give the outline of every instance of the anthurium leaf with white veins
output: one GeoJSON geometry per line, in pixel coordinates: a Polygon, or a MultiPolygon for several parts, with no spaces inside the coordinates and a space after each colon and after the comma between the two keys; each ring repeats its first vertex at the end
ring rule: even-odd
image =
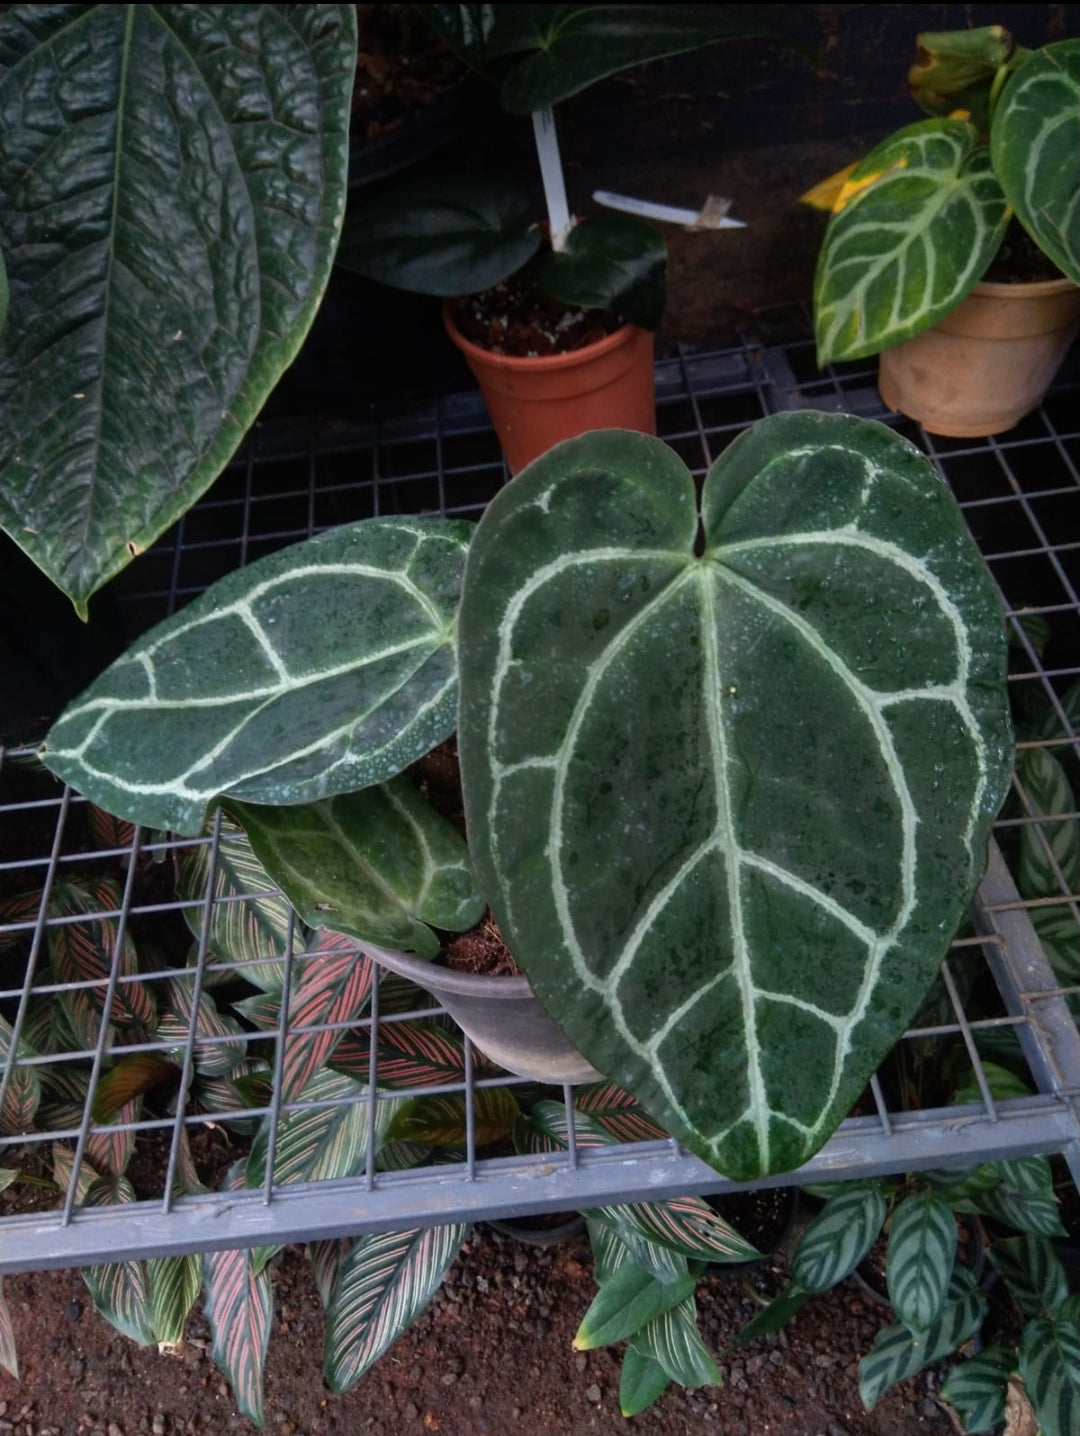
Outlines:
{"type": "Polygon", "coordinates": [[[41,754],[46,765],[102,808],[133,821],[194,836],[212,802],[224,795],[255,803],[304,803],[384,781],[453,732],[456,706],[455,619],[470,523],[416,518],[362,520],[288,547],[224,578],[193,603],[146,634],[67,708],[50,732],[41,754]]]}
{"type": "Polygon", "coordinates": [[[633,1093],[661,1124],[707,1161],[739,1180],[796,1167],[822,1145],[919,1005],[984,868],[987,830],[1006,789],[1011,755],[1001,603],[951,496],[924,456],[882,426],[844,416],[798,413],[770,417],[732,444],[706,477],[699,522],[693,477],[663,443],[627,432],[594,433],[549,451],[494,499],[470,547],[460,621],[461,692],[459,746],[472,855],[502,931],[544,1005],[591,1064],[633,1093]]]}

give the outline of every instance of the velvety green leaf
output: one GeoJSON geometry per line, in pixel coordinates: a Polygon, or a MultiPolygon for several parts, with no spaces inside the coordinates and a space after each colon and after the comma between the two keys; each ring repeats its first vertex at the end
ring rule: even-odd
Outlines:
{"type": "Polygon", "coordinates": [[[536,269],[537,284],[547,295],[566,306],[610,311],[626,321],[654,331],[660,321],[665,306],[667,251],[663,239],[653,227],[629,216],[612,214],[595,217],[579,223],[570,232],[563,251],[545,253],[536,269]]]}
{"type": "Polygon", "coordinates": [[[17,1382],[20,1378],[17,1351],[11,1314],[2,1290],[2,1279],[0,1279],[0,1366],[7,1370],[17,1382]]]}
{"type": "Polygon", "coordinates": [[[819,365],[873,355],[932,326],[957,306],[979,281],[1000,245],[1008,219],[1006,201],[975,126],[962,120],[931,119],[906,127],[880,143],[859,163],[844,187],[851,197],[833,212],[822,244],[814,284],[815,329],[819,365]]]}
{"type": "Polygon", "coordinates": [[[1018,885],[1024,897],[1033,898],[1076,892],[1080,886],[1080,818],[1066,815],[1077,813],[1077,801],[1062,765],[1050,750],[1042,748],[1025,749],[1017,757],[1017,775],[1030,806],[1025,805],[1023,814],[1045,820],[1037,823],[1025,823],[1020,829],[1020,856],[1017,877],[1018,885]]]}
{"type": "Polygon", "coordinates": [[[762,1336],[779,1330],[812,1298],[813,1293],[805,1290],[793,1281],[736,1334],[734,1344],[736,1348],[746,1345],[762,1336]]]}
{"type": "Polygon", "coordinates": [[[468,176],[440,176],[407,183],[350,207],[338,259],[345,268],[401,289],[444,298],[479,293],[520,270],[541,246],[541,231],[531,216],[527,192],[520,186],[468,176]]]}
{"type": "Polygon", "coordinates": [[[199,1293],[202,1283],[202,1265],[199,1256],[170,1256],[150,1259],[146,1262],[149,1312],[156,1342],[173,1346],[181,1341],[187,1317],[199,1293]]]}
{"type": "Polygon", "coordinates": [[[625,1417],[631,1417],[638,1414],[654,1402],[670,1385],[671,1380],[660,1363],[628,1346],[624,1353],[620,1375],[619,1398],[621,1414],[625,1417]]]}
{"type": "Polygon", "coordinates": [[[453,731],[456,696],[454,626],[460,581],[471,524],[434,518],[375,518],[328,531],[234,571],[139,640],[64,711],[40,752],[45,765],[93,801],[128,819],[194,836],[211,805],[220,795],[265,804],[304,803],[385,781],[453,731]]]}
{"type": "Polygon", "coordinates": [[[827,1290],[848,1276],[865,1257],[880,1233],[886,1214],[886,1203],[880,1184],[875,1182],[857,1182],[847,1185],[829,1198],[824,1208],[808,1225],[792,1258],[792,1276],[802,1290],[813,1293],[827,1290]]]}
{"type": "Polygon", "coordinates": [[[1023,1236],[996,1241],[989,1247],[987,1255],[991,1263],[1001,1276],[1014,1300],[1028,1316],[1052,1316],[1065,1301],[1069,1293],[1065,1270],[1050,1241],[1045,1238],[1028,1234],[1023,1236]]]}
{"type": "Polygon", "coordinates": [[[925,1332],[938,1317],[944,1304],[957,1248],[956,1218],[950,1205],[932,1192],[911,1194],[897,1205],[892,1214],[886,1260],[886,1277],[889,1296],[897,1316],[913,1333],[925,1332]]]}
{"type": "Polygon", "coordinates": [[[977,1433],[994,1429],[1005,1419],[1006,1397],[1009,1377],[1017,1364],[1017,1350],[1001,1346],[994,1346],[985,1349],[976,1356],[958,1364],[940,1386],[940,1393],[959,1411],[965,1432],[977,1433]]]}
{"type": "Polygon", "coordinates": [[[871,1352],[860,1361],[859,1389],[864,1404],[869,1411],[887,1390],[958,1348],[978,1329],[986,1313],[987,1305],[972,1273],[965,1268],[955,1268],[950,1280],[947,1303],[939,1316],[928,1329],[916,1335],[899,1322],[878,1332],[871,1352]]]}
{"type": "Polygon", "coordinates": [[[10,536],[85,610],[89,596],[163,532],[215,479],[303,340],[328,277],[344,207],[349,116],[356,41],[352,5],[105,5],[8,7],[1,34],[9,65],[0,79],[0,241],[7,265],[11,300],[0,368],[0,517],[10,536]]]}
{"type": "Polygon", "coordinates": [[[1015,1192],[1004,1186],[999,1186],[974,1198],[974,1204],[981,1213],[1017,1230],[1047,1237],[1063,1236],[1065,1232],[1056,1199],[1052,1193],[1015,1192]]]}
{"type": "Polygon", "coordinates": [[[341,1263],[326,1318],[324,1374],[331,1391],[347,1391],[385,1350],[389,1348],[425,1308],[472,1230],[466,1223],[359,1237],[341,1263]]]}
{"type": "Polygon", "coordinates": [[[630,433],[594,433],[551,450],[495,497],[470,549],[460,624],[462,679],[459,743],[471,852],[501,929],[543,1003],[590,1062],[632,1092],[655,1119],[703,1158],[739,1180],[799,1166],[826,1140],[917,1008],[983,870],[988,827],[1007,786],[1012,747],[1004,690],[1005,644],[999,599],[953,500],[924,457],[886,429],[853,418],[801,412],[769,417],[727,449],[705,480],[702,553],[693,477],[660,442],[630,433]],[[799,703],[778,703],[777,692],[803,694],[799,703]]]}
{"type": "Polygon", "coordinates": [[[257,806],[229,801],[229,810],[242,824],[258,858],[306,924],[317,929],[328,928],[383,947],[433,959],[443,943],[432,927],[464,932],[480,921],[487,905],[477,886],[464,838],[418,792],[406,777],[399,778],[313,804],[284,807],[257,806]]]}
{"type": "Polygon", "coordinates": [[[573,1342],[574,1349],[590,1350],[626,1339],[655,1317],[693,1295],[697,1280],[689,1275],[675,1283],[661,1283],[648,1271],[627,1262],[601,1284],[581,1323],[573,1342]]]}
{"type": "Polygon", "coordinates": [[[1080,1331],[1074,1304],[1073,1309],[1064,1311],[1054,1320],[1042,1317],[1031,1320],[1024,1329],[1020,1345],[1019,1372],[1035,1413],[1042,1436],[1073,1436],[1080,1427],[1080,1331]]]}
{"type": "Polygon", "coordinates": [[[946,117],[957,109],[968,110],[981,135],[989,130],[989,98],[991,86],[1000,67],[1009,60],[1016,45],[1009,31],[997,24],[965,30],[918,34],[917,39],[917,57],[908,74],[908,83],[914,100],[930,115],[946,117]]]}
{"type": "Polygon", "coordinates": [[[273,1291],[269,1270],[254,1273],[251,1250],[245,1249],[203,1253],[202,1267],[205,1290],[204,1311],[212,1331],[211,1357],[229,1382],[238,1410],[258,1426],[264,1425],[263,1392],[263,1373],[273,1313],[273,1291]]]}
{"type": "MultiPolygon", "coordinates": [[[[275,1185],[353,1175],[365,1164],[369,1137],[368,1106],[365,1087],[344,1075],[323,1070],[311,1080],[301,1096],[306,1103],[334,1103],[329,1106],[315,1106],[283,1113],[278,1124],[274,1171],[275,1185]]],[[[270,1127],[266,1117],[258,1129],[247,1161],[246,1182],[248,1188],[261,1185],[265,1177],[270,1127]]],[[[378,1146],[392,1117],[393,1102],[381,1102],[376,1105],[376,1130],[371,1138],[378,1146]]]]}
{"type": "Polygon", "coordinates": [[[1008,82],[993,118],[990,147],[994,168],[1010,205],[1043,252],[1073,281],[1080,284],[1080,126],[1080,39],[1073,38],[1050,44],[1032,54],[1008,82]]]}
{"type": "MultiPolygon", "coordinates": [[[[156,1339],[150,1309],[146,1264],[139,1261],[128,1261],[84,1268],[82,1274],[96,1310],[117,1330],[140,1345],[153,1345],[156,1339]]],[[[126,1177],[99,1178],[90,1185],[86,1199],[88,1205],[128,1204],[136,1201],[135,1193],[126,1177]]]]}
{"type": "Polygon", "coordinates": [[[692,1296],[649,1321],[631,1337],[630,1344],[636,1352],[657,1362],[672,1380],[688,1388],[720,1384],[721,1378],[715,1360],[705,1345],[697,1328],[695,1303],[692,1296]]]}

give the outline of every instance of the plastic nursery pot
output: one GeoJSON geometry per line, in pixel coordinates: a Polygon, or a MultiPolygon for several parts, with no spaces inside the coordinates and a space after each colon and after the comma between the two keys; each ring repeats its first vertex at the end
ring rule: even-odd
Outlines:
{"type": "Polygon", "coordinates": [[[800,1199],[799,1189],[793,1186],[750,1189],[707,1196],[706,1200],[715,1212],[758,1248],[760,1255],[747,1261],[725,1263],[711,1262],[708,1270],[715,1275],[740,1275],[765,1265],[788,1240],[798,1214],[800,1199]]]}
{"type": "Polygon", "coordinates": [[[1068,278],[1060,279],[1022,284],[981,282],[963,303],[931,329],[880,354],[879,389],[885,405],[919,421],[928,432],[949,437],[982,437],[1012,428],[1041,401],[1080,326],[1080,290],[1068,278]]]}
{"type": "Polygon", "coordinates": [[[442,312],[449,337],[461,351],[480,388],[512,475],[555,444],[594,429],[621,428],[656,434],[652,332],[627,324],[597,342],[568,353],[534,358],[499,355],[478,346],[461,334],[447,304],[442,312]]]}
{"type": "Polygon", "coordinates": [[[543,1218],[539,1216],[500,1219],[486,1218],[486,1224],[500,1234],[524,1244],[543,1248],[560,1244],[571,1239],[586,1228],[586,1218],[580,1213],[553,1214],[550,1225],[543,1225],[543,1218]]]}
{"type": "Polygon", "coordinates": [[[475,1045],[490,1059],[513,1074],[546,1084],[583,1084],[601,1080],[601,1075],[581,1056],[539,1004],[524,976],[483,976],[457,971],[407,955],[365,945],[365,951],[379,964],[419,985],[437,998],[475,1045]]]}

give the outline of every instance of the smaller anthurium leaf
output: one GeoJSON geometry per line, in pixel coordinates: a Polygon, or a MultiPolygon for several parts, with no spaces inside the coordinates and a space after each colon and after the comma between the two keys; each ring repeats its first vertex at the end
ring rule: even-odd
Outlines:
{"type": "Polygon", "coordinates": [[[432,927],[464,932],[480,920],[487,905],[476,884],[464,839],[417,791],[405,776],[400,778],[312,804],[284,807],[258,806],[228,801],[228,809],[244,828],[255,853],[271,878],[278,884],[304,922],[316,929],[328,928],[383,947],[433,959],[442,945],[432,927]]]}
{"type": "Polygon", "coordinates": [[[1041,1436],[1073,1436],[1080,1427],[1080,1327],[1077,1320],[1077,1305],[1075,1297],[1053,1318],[1038,1317],[1028,1322],[1021,1338],[1019,1358],[1019,1373],[1036,1416],[1041,1436]]]}
{"type": "Polygon", "coordinates": [[[193,1055],[196,1072],[210,1076],[220,1076],[231,1072],[247,1058],[247,1044],[244,1040],[228,1041],[230,1037],[242,1038],[244,1030],[236,1020],[219,1012],[213,997],[207,992],[200,992],[197,1008],[194,1003],[194,976],[168,979],[159,1013],[156,1034],[157,1041],[174,1045],[172,1055],[181,1059],[190,1037],[194,1034],[193,1055]]]}
{"type": "Polygon", "coordinates": [[[886,1261],[886,1280],[890,1299],[898,1319],[913,1332],[925,1332],[938,1317],[944,1305],[957,1247],[956,1218],[949,1204],[931,1192],[911,1194],[898,1204],[892,1213],[886,1261]]]}
{"type": "MultiPolygon", "coordinates": [[[[82,1275],[96,1309],[114,1328],[140,1345],[152,1345],[156,1340],[150,1308],[146,1264],[138,1260],[84,1268],[82,1275]]],[[[89,1186],[86,1198],[87,1205],[129,1204],[136,1201],[136,1194],[127,1179],[123,1176],[116,1178],[99,1178],[89,1186]]]]}
{"type": "Polygon", "coordinates": [[[306,803],[387,780],[453,732],[456,710],[455,619],[470,523],[434,518],[374,518],[331,530],[269,555],[225,577],[184,609],[141,638],[64,711],[40,752],[45,765],[93,801],[130,820],[195,836],[215,800],[223,796],[264,804],[306,803]]]}
{"type": "Polygon", "coordinates": [[[567,307],[606,310],[629,322],[653,331],[658,325],[665,306],[667,251],[661,235],[651,226],[628,215],[611,214],[584,220],[572,229],[562,250],[545,252],[535,268],[537,284],[550,297],[567,307]]]}
{"type": "Polygon", "coordinates": [[[1065,1235],[1058,1204],[1052,1192],[1018,1192],[1002,1185],[979,1195],[972,1202],[979,1212],[1017,1230],[1044,1237],[1056,1237],[1065,1235]]]}
{"type": "Polygon", "coordinates": [[[104,1175],[119,1176],[125,1171],[134,1149],[136,1133],[132,1130],[118,1130],[119,1124],[134,1123],[140,1118],[142,1105],[141,1097],[134,1097],[123,1105],[115,1114],[109,1124],[92,1128],[87,1138],[86,1156],[98,1172],[104,1175]]]}
{"type": "Polygon", "coordinates": [[[1018,886],[1025,897],[1034,898],[1074,892],[1080,887],[1080,820],[1075,816],[1077,804],[1063,766],[1049,749],[1029,748],[1017,755],[1017,776],[1027,799],[1023,815],[1044,819],[1039,822],[1025,822],[1021,828],[1018,886]]]}
{"type": "Polygon", "coordinates": [[[306,1249],[322,1305],[325,1310],[329,1305],[340,1266],[353,1244],[353,1238],[328,1239],[309,1243],[306,1249]]]}
{"type": "Polygon", "coordinates": [[[324,931],[313,938],[303,959],[296,959],[292,974],[281,1084],[282,1101],[287,1103],[296,1100],[315,1074],[327,1064],[346,1029],[322,1026],[352,1020],[359,1016],[368,1002],[373,978],[371,958],[357,949],[355,939],[324,931]]]}
{"type": "MultiPolygon", "coordinates": [[[[462,1094],[449,1094],[445,1096],[427,1096],[409,1102],[390,1128],[389,1134],[394,1140],[448,1148],[464,1147],[466,1143],[466,1096],[462,1094]]],[[[477,1088],[473,1094],[474,1134],[477,1146],[488,1145],[510,1135],[520,1114],[518,1104],[510,1090],[504,1087],[477,1088]]]]}
{"type": "Polygon", "coordinates": [[[738,1348],[748,1344],[762,1336],[779,1330],[815,1295],[793,1281],[736,1334],[734,1346],[738,1348]]]}
{"type": "Polygon", "coordinates": [[[181,1074],[181,1066],[158,1052],[141,1052],[120,1058],[100,1079],[96,1089],[92,1113],[95,1122],[104,1123],[123,1109],[131,1100],[152,1090],[167,1082],[178,1081],[181,1074]]]}
{"type": "Polygon", "coordinates": [[[877,1335],[872,1349],[860,1362],[859,1389],[864,1405],[871,1410],[883,1394],[894,1385],[959,1348],[980,1326],[987,1310],[987,1304],[972,1273],[965,1268],[954,1268],[949,1284],[946,1305],[928,1329],[916,1335],[900,1322],[885,1328],[877,1335]]]}
{"type": "Polygon", "coordinates": [[[1066,1272],[1050,1241],[1043,1237],[1027,1234],[1023,1236],[996,1241],[989,1247],[987,1255],[991,1263],[1001,1276],[1014,1300],[1028,1316],[1053,1315],[1069,1295],[1066,1272]]]}
{"type": "Polygon", "coordinates": [[[753,1260],[762,1254],[714,1211],[705,1200],[694,1196],[650,1203],[638,1203],[596,1208],[592,1215],[613,1225],[622,1234],[630,1228],[651,1242],[666,1246],[685,1257],[723,1263],[753,1260]]]}
{"type": "Polygon", "coordinates": [[[689,1275],[675,1283],[661,1283],[648,1271],[628,1262],[623,1265],[607,1280],[602,1283],[583,1319],[573,1342],[576,1350],[590,1350],[626,1339],[655,1317],[693,1295],[697,1280],[689,1275]]]}
{"type": "Polygon", "coordinates": [[[180,1342],[188,1315],[199,1293],[202,1283],[202,1265],[199,1257],[194,1255],[151,1258],[146,1262],[148,1307],[155,1338],[159,1344],[174,1345],[180,1342]]]}
{"type": "Polygon", "coordinates": [[[1080,150],[1080,39],[1073,38],[1050,44],[1033,53],[1008,81],[996,109],[991,126],[990,149],[993,164],[1006,196],[1016,215],[1045,254],[1074,282],[1080,284],[1080,227],[1077,222],[1077,154],[1080,150]]]}
{"type": "Polygon", "coordinates": [[[624,1353],[620,1374],[619,1399],[621,1414],[628,1418],[638,1414],[659,1398],[671,1383],[671,1379],[660,1363],[653,1358],[642,1354],[629,1345],[624,1353]]]}
{"type": "Polygon", "coordinates": [[[0,1112],[0,1135],[20,1135],[32,1129],[42,1095],[41,1078],[37,1066],[21,1065],[26,1059],[35,1055],[22,1038],[13,1056],[14,1030],[6,1018],[0,1016],[0,1073],[10,1066],[10,1076],[0,1112]]]}
{"type": "Polygon", "coordinates": [[[629,1338],[635,1351],[656,1361],[672,1380],[688,1388],[719,1384],[721,1379],[715,1360],[705,1345],[697,1328],[695,1303],[692,1296],[654,1317],[629,1338]]]}
{"type": "Polygon", "coordinates": [[[633,1096],[614,1084],[602,1082],[576,1087],[574,1095],[574,1105],[577,1112],[586,1114],[605,1129],[617,1142],[632,1143],[666,1138],[666,1134],[648,1115],[633,1096]]]}
{"type": "Polygon", "coordinates": [[[940,1387],[940,1394],[959,1412],[965,1432],[976,1433],[993,1430],[1004,1421],[1009,1376],[1017,1367],[1018,1356],[1015,1349],[1002,1346],[994,1346],[985,1349],[977,1355],[956,1365],[940,1387]]]}
{"type": "MultiPolygon", "coordinates": [[[[367,1087],[342,1074],[324,1071],[315,1075],[300,1096],[303,1102],[332,1104],[284,1112],[279,1119],[273,1178],[276,1185],[353,1175],[365,1164],[369,1137],[367,1087]]],[[[245,1178],[247,1187],[261,1186],[265,1178],[271,1119],[262,1120],[248,1157],[245,1178]]],[[[376,1103],[376,1130],[370,1137],[378,1148],[393,1117],[393,1102],[376,1103]]]]}
{"type": "Polygon", "coordinates": [[[877,353],[934,325],[966,298],[997,252],[1009,218],[1006,200],[975,126],[964,120],[929,119],[900,130],[876,146],[854,170],[839,197],[825,233],[814,282],[815,327],[819,365],[850,360],[877,353]]]}
{"type": "Polygon", "coordinates": [[[334,1392],[346,1392],[383,1352],[387,1350],[424,1310],[472,1230],[466,1223],[387,1233],[357,1239],[341,1262],[326,1317],[324,1372],[327,1383],[334,1392]]]}
{"type": "Polygon", "coordinates": [[[203,1253],[202,1278],[205,1290],[204,1311],[212,1332],[211,1357],[228,1381],[239,1411],[260,1428],[264,1423],[263,1392],[263,1373],[273,1313],[273,1291],[269,1270],[254,1273],[251,1249],[203,1253]]]}
{"type": "Polygon", "coordinates": [[[802,1290],[813,1293],[827,1290],[848,1276],[865,1257],[880,1233],[886,1214],[885,1198],[879,1184],[855,1182],[841,1188],[827,1200],[825,1207],[808,1225],[792,1258],[792,1276],[802,1290]]]}
{"type": "Polygon", "coordinates": [[[337,263],[368,278],[406,290],[445,298],[479,293],[519,271],[541,246],[541,230],[531,217],[528,193],[517,185],[467,176],[442,176],[404,184],[369,201],[350,207],[337,263]]]}
{"type": "Polygon", "coordinates": [[[990,87],[1000,67],[1010,59],[1016,46],[1011,35],[1003,26],[993,25],[966,30],[918,34],[917,39],[917,56],[908,73],[908,83],[913,98],[929,115],[946,117],[957,110],[968,110],[980,133],[987,133],[990,87]]]}

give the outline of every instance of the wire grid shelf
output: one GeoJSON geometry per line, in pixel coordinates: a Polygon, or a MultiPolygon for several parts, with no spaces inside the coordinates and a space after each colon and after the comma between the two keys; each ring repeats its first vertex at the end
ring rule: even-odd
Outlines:
{"type": "MultiPolygon", "coordinates": [[[[463,1038],[461,1071],[404,1093],[379,1082],[385,1035],[396,1023],[450,1025],[433,999],[387,975],[376,978],[362,1011],[289,1029],[287,1002],[269,1026],[234,1022],[215,1035],[188,1019],[140,1030],[104,1022],[182,979],[195,1006],[235,969],[215,959],[209,942],[213,903],[249,901],[254,892],[213,899],[213,874],[232,840],[219,824],[202,840],[104,827],[82,798],[51,780],[26,746],[0,756],[0,1039],[0,1164],[40,1180],[41,1210],[0,1206],[0,1272],[318,1238],[730,1190],[732,1185],[669,1139],[595,1147],[574,1138],[572,1089],[550,1093],[569,1108],[571,1145],[565,1153],[523,1154],[484,1146],[483,1104],[504,1089],[527,1103],[536,1085],[492,1070],[463,1038]],[[354,1133],[353,1176],[178,1194],[194,1145],[244,1155],[257,1121],[268,1119],[267,1173],[273,1173],[283,1121],[330,1110],[354,1133]],[[463,1140],[410,1168],[386,1169],[364,1136],[402,1096],[441,1096],[459,1104],[463,1140]],[[366,1056],[368,1083],[350,1094],[282,1102],[281,1070],[291,1037],[335,1038],[366,1056]],[[97,1121],[96,1098],[114,1060],[156,1055],[173,1063],[173,1093],[97,1121]],[[94,1206],[74,1178],[112,1142],[134,1144],[132,1203],[94,1206]],[[112,924],[112,966],[74,976],[51,958],[65,929],[89,921],[112,924]],[[78,1005],[91,1013],[71,1051],[44,1053],[33,1046],[44,1011],[78,1005]],[[215,1087],[206,1074],[234,1070],[237,1050],[262,1073],[262,1080],[215,1087]],[[202,847],[204,884],[180,898],[173,879],[202,847]],[[46,1094],[28,1131],[18,1122],[18,1098],[30,1083],[46,1094]],[[97,898],[79,915],[57,906],[57,895],[73,882],[97,898]],[[49,1182],[59,1161],[71,1174],[64,1199],[49,1182]],[[123,957],[131,940],[139,963],[123,957]]],[[[971,919],[943,966],[940,986],[856,1110],[804,1169],[756,1185],[866,1176],[1060,1151],[1080,1183],[1080,1038],[1068,1004],[1080,991],[1056,975],[1035,932],[1080,923],[1077,874],[1062,867],[1061,825],[1078,822],[1074,796],[1048,819],[1046,801],[1017,775],[971,919]],[[1010,1045],[1026,1059],[1030,1095],[995,1100],[986,1063],[1010,1045]],[[945,1054],[952,1087],[971,1099],[949,1106],[950,1092],[908,1080],[945,1054]],[[1042,890],[1022,897],[1013,876],[1024,851],[1041,859],[1042,890]]],[[[1080,366],[1064,371],[1042,409],[1000,439],[938,440],[881,407],[871,365],[816,370],[806,310],[800,307],[767,314],[754,334],[728,349],[680,352],[657,365],[658,431],[698,475],[747,426],[767,413],[798,408],[841,410],[889,421],[931,454],[952,486],[1004,596],[1013,641],[1015,706],[1039,719],[1019,747],[1077,759],[1080,606],[1080,366]]],[[[476,518],[507,477],[478,394],[457,394],[353,424],[260,426],[208,496],[112,585],[132,638],[237,566],[318,530],[372,514],[431,512],[476,518]]],[[[259,958],[277,966],[287,994],[311,961],[292,913],[259,958]]]]}

